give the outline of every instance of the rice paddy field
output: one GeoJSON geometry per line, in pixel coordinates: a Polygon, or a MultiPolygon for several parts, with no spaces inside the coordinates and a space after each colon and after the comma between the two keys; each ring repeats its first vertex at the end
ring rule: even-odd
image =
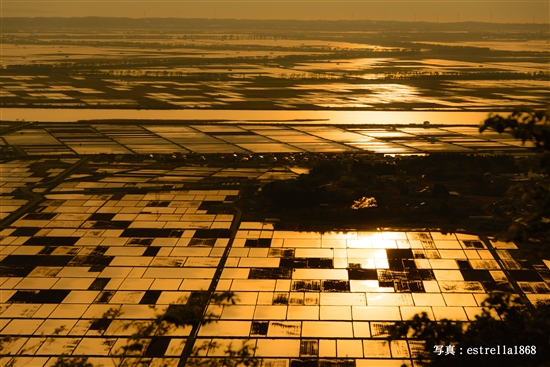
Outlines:
{"type": "MultiPolygon", "coordinates": [[[[62,77],[49,75],[18,77],[4,75],[0,80],[2,107],[104,108],[108,107],[127,108],[177,109],[202,108],[251,110],[264,109],[349,109],[372,110],[439,110],[444,111],[477,110],[505,110],[527,104],[541,108],[547,103],[548,80],[541,79],[529,80],[514,74],[521,73],[538,74],[544,70],[548,71],[547,64],[519,65],[512,63],[494,65],[495,72],[507,74],[504,80],[486,80],[474,69],[476,75],[467,79],[436,77],[401,78],[387,77],[384,72],[375,75],[376,67],[369,70],[369,74],[342,80],[340,75],[348,66],[346,61],[335,65],[331,62],[333,69],[325,69],[323,63],[296,64],[291,71],[276,66],[262,67],[255,65],[244,65],[245,69],[234,69],[226,65],[219,65],[219,70],[211,69],[227,81],[190,81],[183,78],[162,77],[164,69],[145,73],[162,75],[158,77],[145,76],[138,78],[122,77],[62,77]],[[339,80],[326,82],[326,78],[339,80]]],[[[445,73],[460,73],[454,65],[429,65],[440,60],[410,62],[408,69],[430,70],[429,73],[440,73],[443,68],[445,73]]],[[[384,59],[382,68],[401,73],[404,69],[384,59]]],[[[184,73],[205,73],[187,68],[184,73]]]]}
{"type": "Polygon", "coordinates": [[[144,355],[134,357],[150,365],[177,366],[187,343],[206,348],[195,357],[204,363],[221,358],[227,345],[239,346],[243,341],[254,349],[252,356],[264,366],[297,366],[305,363],[354,366],[412,366],[422,347],[423,340],[387,340],[387,326],[425,311],[432,320],[472,321],[482,310],[482,303],[491,292],[504,291],[533,302],[550,299],[550,261],[518,258],[516,245],[469,233],[443,233],[436,231],[388,231],[304,232],[276,230],[272,221],[251,222],[242,220],[233,203],[239,198],[242,179],[285,179],[306,171],[296,167],[283,171],[253,168],[229,169],[182,165],[167,171],[145,162],[107,164],[97,160],[36,158],[3,162],[3,218],[9,220],[0,233],[2,249],[1,272],[0,334],[13,338],[3,346],[3,363],[14,361],[15,365],[50,366],[60,355],[89,357],[90,362],[114,367],[121,361],[116,357],[134,330],[124,327],[153,319],[172,304],[184,304],[201,292],[233,292],[235,303],[210,304],[207,308],[215,321],[196,328],[180,327],[163,336],[145,340],[144,355]],[[17,212],[27,202],[18,198],[17,187],[25,187],[43,198],[29,210],[17,212]],[[110,309],[119,312],[119,317],[105,321],[101,316],[110,309]],[[218,189],[206,188],[216,182],[218,189]],[[230,182],[238,176],[241,183],[230,182]]]}
{"type": "Polygon", "coordinates": [[[255,154],[284,153],[294,154],[307,153],[327,153],[386,154],[399,155],[437,153],[479,153],[530,154],[528,148],[533,146],[530,142],[522,143],[510,135],[487,132],[480,133],[478,127],[460,126],[420,127],[409,126],[393,127],[362,125],[345,126],[260,124],[216,124],[183,126],[159,124],[76,124],[33,123],[12,133],[4,134],[0,139],[3,149],[15,151],[26,156],[120,154],[158,154],[163,155],[192,153],[197,154],[222,153],[255,154]]]}
{"type": "MultiPolygon", "coordinates": [[[[221,365],[229,350],[246,346],[247,358],[264,367],[310,367],[417,366],[426,341],[413,338],[390,339],[387,328],[424,311],[429,319],[470,323],[483,312],[485,298],[502,292],[532,305],[550,299],[550,257],[528,257],[517,243],[498,240],[490,234],[466,230],[444,231],[439,228],[355,228],[300,231],[280,227],[277,213],[253,212],[243,204],[268,182],[293,179],[310,172],[313,162],[347,157],[371,160],[373,164],[410,156],[465,154],[475,158],[490,155],[505,155],[528,160],[534,156],[532,144],[519,141],[511,135],[479,130],[479,124],[491,112],[505,113],[525,104],[539,110],[548,107],[549,75],[548,25],[534,24],[351,22],[264,22],[223,20],[102,18],[96,19],[3,18],[1,35],[0,126],[0,366],[50,367],[61,357],[82,357],[95,366],[178,366],[221,365]],[[136,334],[167,311],[199,304],[199,321],[139,336],[140,349],[128,352],[136,334]]],[[[505,179],[530,180],[538,174],[511,174],[505,179]]],[[[487,215],[480,209],[471,221],[487,215]]]]}
{"type": "Polygon", "coordinates": [[[541,109],[547,105],[549,69],[548,29],[541,25],[456,24],[436,26],[429,24],[350,22],[336,30],[334,24],[299,22],[284,29],[274,24],[258,29],[254,23],[206,20],[200,25],[190,20],[148,21],[135,20],[133,24],[112,23],[98,30],[86,19],[81,26],[58,19],[56,23],[46,18],[34,22],[5,20],[1,39],[3,75],[0,79],[1,106],[25,108],[45,107],[74,108],[280,110],[406,110],[477,111],[509,110],[522,104],[541,109]]]}

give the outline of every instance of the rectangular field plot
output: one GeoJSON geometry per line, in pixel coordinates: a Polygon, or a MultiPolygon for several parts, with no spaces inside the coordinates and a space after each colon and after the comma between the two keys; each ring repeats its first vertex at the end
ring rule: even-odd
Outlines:
{"type": "MultiPolygon", "coordinates": [[[[474,235],[431,232],[300,232],[275,230],[269,222],[235,222],[235,216],[219,209],[219,205],[239,193],[234,190],[183,190],[144,194],[102,195],[48,194],[40,215],[25,216],[1,232],[4,257],[0,262],[4,277],[0,287],[4,296],[0,305],[1,335],[18,337],[8,347],[35,365],[45,365],[44,357],[61,353],[90,356],[99,362],[118,351],[132,332],[127,325],[150,320],[172,304],[184,304],[208,289],[233,292],[233,302],[211,302],[207,308],[216,321],[200,326],[196,338],[191,339],[195,346],[208,345],[201,357],[207,360],[225,355],[222,346],[254,345],[253,356],[267,363],[283,360],[286,366],[294,359],[314,358],[320,361],[345,357],[357,365],[372,358],[385,363],[409,363],[416,347],[413,340],[385,340],[383,327],[425,311],[430,319],[472,320],[482,311],[481,304],[492,291],[514,292],[512,283],[517,282],[530,299],[548,299],[548,269],[515,270],[506,275],[487,249],[496,246],[507,249],[497,253],[508,262],[513,246],[485,242],[474,235]],[[109,309],[121,313],[115,320],[98,321],[109,309]],[[35,348],[23,349],[16,341],[37,343],[35,348]],[[55,335],[60,329],[63,339],[55,335]]],[[[173,329],[163,342],[146,338],[144,343],[176,362],[192,330],[187,326],[173,329]]],[[[220,175],[256,177],[266,172],[261,169],[220,171],[220,175]]],[[[3,170],[27,172],[26,165],[12,165],[3,170]]]]}

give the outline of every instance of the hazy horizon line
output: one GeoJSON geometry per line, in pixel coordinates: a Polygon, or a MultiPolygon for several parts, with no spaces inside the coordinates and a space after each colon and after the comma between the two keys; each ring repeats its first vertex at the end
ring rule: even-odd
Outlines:
{"type": "Polygon", "coordinates": [[[469,21],[427,21],[419,20],[415,21],[395,20],[358,19],[291,19],[275,18],[271,19],[259,18],[220,18],[192,17],[187,18],[181,17],[134,17],[112,16],[33,16],[4,16],[0,15],[0,19],[10,19],[15,18],[19,19],[23,18],[30,19],[46,19],[50,18],[55,19],[59,18],[66,19],[80,19],[87,18],[110,19],[122,19],[145,20],[161,19],[182,20],[207,20],[211,21],[216,20],[225,21],[223,20],[246,21],[268,21],[317,22],[321,21],[328,22],[346,22],[351,23],[364,22],[387,23],[408,23],[413,24],[417,23],[430,24],[504,24],[531,25],[550,25],[550,23],[538,22],[540,23],[527,22],[523,22],[469,21]]]}

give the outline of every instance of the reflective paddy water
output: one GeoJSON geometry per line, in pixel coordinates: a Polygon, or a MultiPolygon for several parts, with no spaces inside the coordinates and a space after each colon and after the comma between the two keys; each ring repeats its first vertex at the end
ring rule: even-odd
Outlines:
{"type": "Polygon", "coordinates": [[[341,109],[367,108],[375,110],[400,111],[414,110],[433,111],[507,110],[511,105],[526,104],[540,107],[545,106],[547,84],[537,75],[549,71],[544,63],[506,61],[479,63],[434,59],[418,60],[376,59],[371,62],[360,59],[356,61],[328,62],[320,69],[309,63],[292,65],[271,63],[265,65],[249,64],[211,64],[207,67],[155,67],[138,70],[141,76],[138,80],[127,76],[136,74],[135,70],[115,70],[106,78],[95,81],[89,77],[77,76],[61,81],[49,76],[5,76],[0,79],[0,93],[3,98],[3,107],[87,108],[109,106],[128,109],[191,108],[211,108],[233,110],[271,110],[288,109],[303,110],[336,108],[341,109]],[[204,73],[223,75],[231,80],[224,81],[190,80],[165,80],[167,76],[199,75],[204,73]],[[494,73],[527,73],[534,78],[517,75],[518,80],[496,79],[494,73]],[[479,80],[447,78],[446,74],[459,75],[474,72],[479,80]],[[478,74],[482,65],[484,73],[478,74]],[[467,87],[459,82],[470,83],[467,87]]]}
{"type": "Polygon", "coordinates": [[[437,125],[479,125],[487,116],[487,112],[472,112],[414,111],[329,111],[321,110],[309,111],[301,110],[293,111],[271,110],[147,110],[101,109],[74,109],[36,108],[29,109],[23,108],[0,108],[1,120],[8,121],[67,122],[74,122],[82,120],[109,120],[113,119],[132,120],[179,120],[183,123],[187,120],[215,120],[230,123],[263,122],[293,124],[330,124],[334,125],[375,124],[391,125],[414,124],[423,124],[425,120],[437,125]]]}
{"type": "MultiPolygon", "coordinates": [[[[528,261],[521,258],[514,243],[499,242],[470,233],[441,233],[435,230],[413,230],[298,232],[277,229],[272,221],[244,221],[233,208],[240,195],[239,186],[220,184],[218,189],[188,189],[185,184],[215,177],[229,183],[232,177],[259,179],[289,178],[305,171],[299,168],[275,171],[267,167],[220,168],[186,165],[165,167],[134,162],[88,162],[60,181],[50,181],[78,162],[78,158],[7,160],[2,166],[2,219],[11,214],[27,202],[14,197],[16,188],[25,187],[46,196],[32,211],[25,212],[0,231],[1,268],[0,335],[14,338],[5,344],[3,354],[18,354],[18,360],[34,367],[50,366],[60,354],[89,356],[91,363],[114,367],[113,357],[125,344],[137,322],[151,320],[171,304],[185,304],[200,291],[233,292],[235,302],[209,303],[207,308],[216,322],[199,326],[196,336],[189,327],[179,327],[156,343],[146,338],[145,364],[176,366],[186,343],[206,347],[199,356],[207,361],[224,355],[223,348],[214,348],[213,344],[238,347],[244,341],[256,348],[252,354],[265,366],[299,366],[308,361],[334,366],[345,362],[347,366],[412,366],[422,340],[388,340],[387,327],[424,311],[433,320],[471,321],[482,312],[482,303],[492,292],[507,292],[533,302],[550,299],[550,259],[528,261]],[[100,327],[97,321],[108,310],[120,311],[122,315],[100,327]],[[42,182],[52,182],[47,192],[42,182]],[[51,166],[46,172],[39,169],[45,164],[51,166]]],[[[182,131],[214,134],[246,132],[245,125],[186,125],[182,131]]],[[[111,126],[110,133],[126,131],[145,139],[151,130],[111,126]]],[[[358,139],[369,132],[367,128],[354,131],[342,130],[339,139],[358,139]]],[[[156,126],[155,133],[173,134],[179,127],[156,126]]],[[[262,131],[287,131],[286,126],[262,131]]],[[[334,127],[319,130],[320,134],[333,131],[334,127]]],[[[417,132],[410,128],[399,137],[417,132]]],[[[309,133],[308,127],[292,132],[309,133]]],[[[266,125],[253,125],[256,132],[266,125]]],[[[109,127],[98,125],[97,132],[109,127]]]]}
{"type": "Polygon", "coordinates": [[[240,120],[225,124],[195,124],[177,124],[170,120],[170,124],[93,123],[35,123],[16,132],[4,134],[2,142],[32,156],[63,154],[119,154],[228,153],[276,153],[331,152],[405,154],[423,154],[427,152],[501,152],[526,154],[531,144],[518,141],[508,134],[489,132],[479,133],[478,127],[466,126],[413,127],[406,125],[387,127],[364,125],[302,125],[282,123],[247,124],[240,120]]]}
{"type": "Polygon", "coordinates": [[[179,124],[172,121],[162,124],[112,123],[35,123],[16,132],[7,133],[3,137],[4,144],[32,156],[59,154],[111,154],[236,153],[302,153],[306,152],[345,153],[423,154],[429,152],[501,152],[525,154],[532,144],[519,142],[510,135],[491,132],[480,133],[478,127],[466,126],[412,127],[408,125],[386,127],[367,125],[325,125],[290,124],[282,121],[278,125],[270,122],[248,124],[243,121],[235,121],[225,124],[197,124],[197,120],[192,120],[192,124],[179,124]]]}
{"type": "MultiPolygon", "coordinates": [[[[26,215],[0,232],[3,256],[2,301],[0,305],[0,334],[20,338],[7,346],[9,352],[22,354],[26,361],[37,367],[49,365],[61,353],[89,356],[94,363],[113,366],[111,357],[132,331],[124,328],[126,323],[155,318],[154,306],[160,311],[172,303],[185,303],[196,292],[214,287],[216,292],[232,291],[235,301],[209,306],[217,322],[201,325],[195,338],[187,326],[167,336],[157,355],[144,358],[154,365],[161,363],[176,364],[186,342],[193,342],[195,346],[216,344],[238,346],[244,341],[255,347],[254,356],[268,366],[293,366],[311,358],[323,362],[347,360],[350,366],[387,365],[412,365],[420,340],[387,340],[386,327],[424,311],[432,320],[472,321],[482,310],[481,304],[492,291],[515,292],[512,284],[517,284],[530,302],[550,298],[550,261],[527,269],[511,256],[516,248],[514,244],[490,241],[472,234],[406,231],[297,232],[276,230],[271,222],[241,222],[232,214],[218,212],[213,203],[231,202],[239,190],[175,190],[144,194],[48,194],[38,217],[26,215]],[[120,310],[122,315],[100,330],[93,321],[109,309],[120,310]],[[63,326],[64,338],[54,338],[55,329],[63,326]]],[[[208,347],[199,355],[206,360],[225,355],[221,348],[208,347]]]]}

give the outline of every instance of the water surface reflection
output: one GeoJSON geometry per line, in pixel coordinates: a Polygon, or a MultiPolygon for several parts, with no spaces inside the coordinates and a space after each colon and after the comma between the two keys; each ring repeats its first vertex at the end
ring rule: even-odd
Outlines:
{"type": "Polygon", "coordinates": [[[72,122],[80,120],[104,120],[108,119],[141,120],[200,120],[213,120],[231,123],[263,122],[293,124],[334,124],[339,125],[372,124],[398,125],[407,124],[423,124],[425,120],[438,125],[477,125],[486,118],[487,112],[411,111],[316,111],[248,110],[135,110],[113,109],[59,109],[37,108],[30,109],[22,108],[1,108],[0,112],[1,120],[8,121],[14,121],[18,120],[44,122],[72,122]]]}

